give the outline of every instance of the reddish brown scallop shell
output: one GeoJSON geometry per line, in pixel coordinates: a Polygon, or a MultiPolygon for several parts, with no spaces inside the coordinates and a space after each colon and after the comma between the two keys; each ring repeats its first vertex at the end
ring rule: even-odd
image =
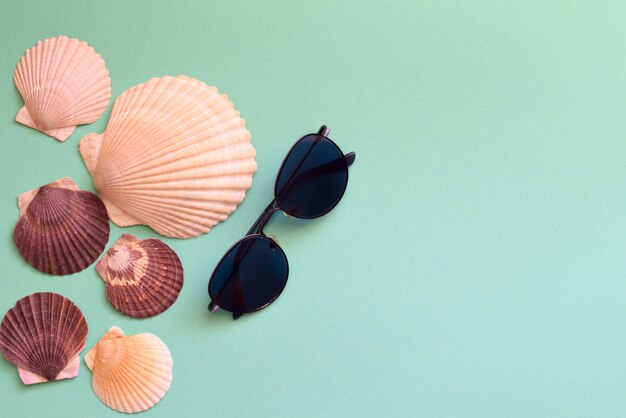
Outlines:
{"type": "Polygon", "coordinates": [[[0,325],[0,350],[6,359],[17,366],[20,377],[25,384],[30,384],[75,377],[78,373],[80,361],[79,354],[85,347],[88,326],[80,309],[70,300],[58,294],[46,292],[32,294],[19,300],[13,308],[8,311],[0,325]]]}
{"type": "Polygon", "coordinates": [[[141,240],[129,234],[123,234],[96,265],[97,271],[106,283],[106,290],[107,298],[118,311],[126,315],[137,318],[145,318],[157,315],[168,309],[176,300],[183,285],[183,268],[179,258],[171,248],[158,239],[151,239],[141,240]]]}
{"type": "Polygon", "coordinates": [[[42,272],[55,275],[65,275],[81,271],[93,263],[101,254],[108,240],[109,232],[108,216],[104,205],[96,195],[87,191],[81,191],[68,176],[54,182],[25,193],[19,196],[20,217],[14,231],[14,240],[20,253],[27,262],[42,272]]]}

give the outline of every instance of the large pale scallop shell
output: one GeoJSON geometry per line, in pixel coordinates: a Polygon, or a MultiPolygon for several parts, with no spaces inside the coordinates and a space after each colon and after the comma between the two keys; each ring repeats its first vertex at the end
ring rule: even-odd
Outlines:
{"type": "Polygon", "coordinates": [[[83,270],[94,262],[101,254],[108,240],[109,232],[109,224],[105,206],[96,195],[87,191],[81,191],[68,176],[20,195],[18,201],[20,217],[14,231],[13,237],[20,253],[27,262],[42,272],[55,275],[71,274],[83,270]]]}
{"type": "Polygon", "coordinates": [[[85,356],[85,361],[92,372],[92,388],[97,397],[109,407],[120,412],[131,413],[140,412],[150,408],[160,401],[168,390],[172,380],[172,371],[173,363],[171,355],[165,344],[156,335],[144,333],[126,337],[120,328],[113,326],[85,356]]]}
{"type": "Polygon", "coordinates": [[[80,363],[79,353],[84,349],[88,330],[87,323],[79,308],[68,299],[58,294],[45,292],[32,294],[19,300],[13,308],[8,311],[0,325],[0,350],[6,359],[17,366],[20,377],[25,385],[30,384],[76,377],[80,363]]]}
{"type": "Polygon", "coordinates": [[[106,283],[106,290],[107,298],[117,310],[126,315],[137,318],[143,318],[155,316],[167,310],[176,300],[183,285],[183,267],[177,255],[169,246],[157,239],[151,239],[141,240],[129,234],[123,234],[96,265],[97,271],[106,283]]]}
{"type": "Polygon", "coordinates": [[[80,151],[87,168],[93,177],[95,186],[108,211],[110,218],[120,226],[146,224],[162,235],[180,238],[189,238],[208,232],[215,224],[226,219],[243,199],[256,170],[255,151],[250,142],[250,133],[245,127],[245,122],[225,95],[220,95],[216,88],[185,76],[154,78],[123,93],[116,99],[106,131],[102,134],[89,134],[81,140],[80,151]]]}
{"type": "Polygon", "coordinates": [[[42,40],[26,52],[16,67],[14,74],[14,82],[25,103],[16,116],[16,121],[45,133],[61,141],[66,140],[78,125],[91,123],[99,119],[108,105],[111,95],[111,81],[104,60],[85,42],[63,36],[42,40]]]}

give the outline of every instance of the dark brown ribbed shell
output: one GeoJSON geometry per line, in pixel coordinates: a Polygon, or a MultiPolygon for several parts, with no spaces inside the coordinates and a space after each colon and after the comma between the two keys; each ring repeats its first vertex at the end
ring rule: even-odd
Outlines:
{"type": "Polygon", "coordinates": [[[39,376],[44,379],[29,382],[23,379],[25,384],[76,376],[58,376],[78,355],[85,347],[88,328],[85,318],[79,308],[70,300],[56,293],[43,292],[31,294],[19,300],[13,308],[8,311],[0,325],[0,350],[6,359],[20,368],[39,376]]]}
{"type": "Polygon", "coordinates": [[[123,234],[96,265],[97,271],[106,283],[106,290],[107,298],[118,311],[128,316],[136,318],[145,318],[157,315],[168,309],[176,300],[183,285],[183,268],[179,258],[171,248],[158,239],[151,239],[141,240],[129,234],[123,234]]]}
{"type": "Polygon", "coordinates": [[[65,275],[81,271],[93,263],[103,251],[108,240],[109,230],[108,216],[104,204],[94,193],[79,190],[69,178],[65,178],[20,196],[20,218],[14,230],[14,240],[20,253],[27,262],[42,272],[55,275],[65,275]],[[22,200],[29,201],[22,205],[22,200]]]}

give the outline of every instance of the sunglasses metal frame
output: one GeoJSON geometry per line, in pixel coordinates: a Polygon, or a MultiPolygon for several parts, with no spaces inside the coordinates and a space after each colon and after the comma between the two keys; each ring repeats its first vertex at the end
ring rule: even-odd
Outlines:
{"type": "MultiPolygon", "coordinates": [[[[276,184],[274,190],[274,197],[248,231],[245,236],[235,242],[224,254],[218,263],[210,279],[212,279],[216,269],[221,265],[227,255],[238,245],[243,241],[253,238],[263,238],[272,242],[283,253],[286,263],[286,278],[283,286],[272,299],[262,306],[245,312],[232,312],[233,319],[237,319],[244,314],[255,312],[265,308],[275,301],[279,297],[286,285],[289,273],[289,266],[287,257],[284,251],[276,241],[264,234],[263,229],[276,211],[283,211],[287,217],[294,217],[279,206],[276,196],[276,184]]],[[[286,162],[294,148],[305,138],[312,135],[321,136],[340,149],[328,136],[331,130],[325,125],[322,125],[316,134],[307,134],[297,140],[286,155],[277,173],[277,180],[282,171],[286,162]]],[[[297,217],[303,219],[314,219],[325,215],[331,211],[341,200],[347,187],[348,179],[346,178],[345,186],[341,197],[335,205],[320,215],[311,218],[297,217]]],[[[343,155],[346,161],[347,167],[351,166],[355,160],[356,156],[356,152],[351,152],[343,155]]],[[[221,307],[212,299],[208,306],[209,311],[215,312],[221,307]]]]}

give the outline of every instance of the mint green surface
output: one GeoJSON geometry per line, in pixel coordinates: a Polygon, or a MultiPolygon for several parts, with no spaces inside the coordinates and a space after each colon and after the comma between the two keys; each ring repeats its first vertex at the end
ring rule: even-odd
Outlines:
{"type": "MultiPolygon", "coordinates": [[[[36,291],[55,291],[69,297],[83,310],[89,325],[88,350],[112,324],[131,334],[152,331],[168,345],[174,358],[174,381],[165,398],[144,416],[286,417],[411,416],[438,417],[605,417],[626,415],[626,172],[626,4],[622,1],[487,1],[321,2],[107,1],[6,1],[0,7],[0,267],[0,313],[9,309],[21,297],[36,291]],[[259,168],[245,201],[228,220],[203,237],[189,240],[164,239],[178,252],[185,268],[185,285],[176,304],[162,315],[146,320],[129,319],[111,308],[94,267],[67,277],[47,277],[24,262],[11,241],[18,214],[16,199],[20,193],[69,174],[82,189],[94,189],[77,151],[82,135],[104,131],[111,108],[95,124],[79,127],[64,144],[13,121],[22,101],[12,82],[13,69],[24,52],[39,40],[62,34],[88,41],[104,57],[112,78],[113,97],[153,76],[185,74],[217,86],[233,100],[252,133],[259,168]],[[331,137],[346,151],[358,152],[344,200],[330,215],[310,223],[276,216],[265,230],[278,238],[290,260],[291,274],[285,292],[269,309],[233,322],[225,312],[208,315],[207,281],[223,252],[242,236],[271,198],[275,175],[287,150],[297,138],[324,123],[332,127],[331,137]]],[[[83,362],[77,379],[24,388],[13,365],[0,358],[0,417],[96,417],[117,415],[98,400],[90,388],[91,374],[83,362]]],[[[125,231],[143,238],[159,236],[147,227],[120,228],[112,224],[109,246],[125,231]]]]}

